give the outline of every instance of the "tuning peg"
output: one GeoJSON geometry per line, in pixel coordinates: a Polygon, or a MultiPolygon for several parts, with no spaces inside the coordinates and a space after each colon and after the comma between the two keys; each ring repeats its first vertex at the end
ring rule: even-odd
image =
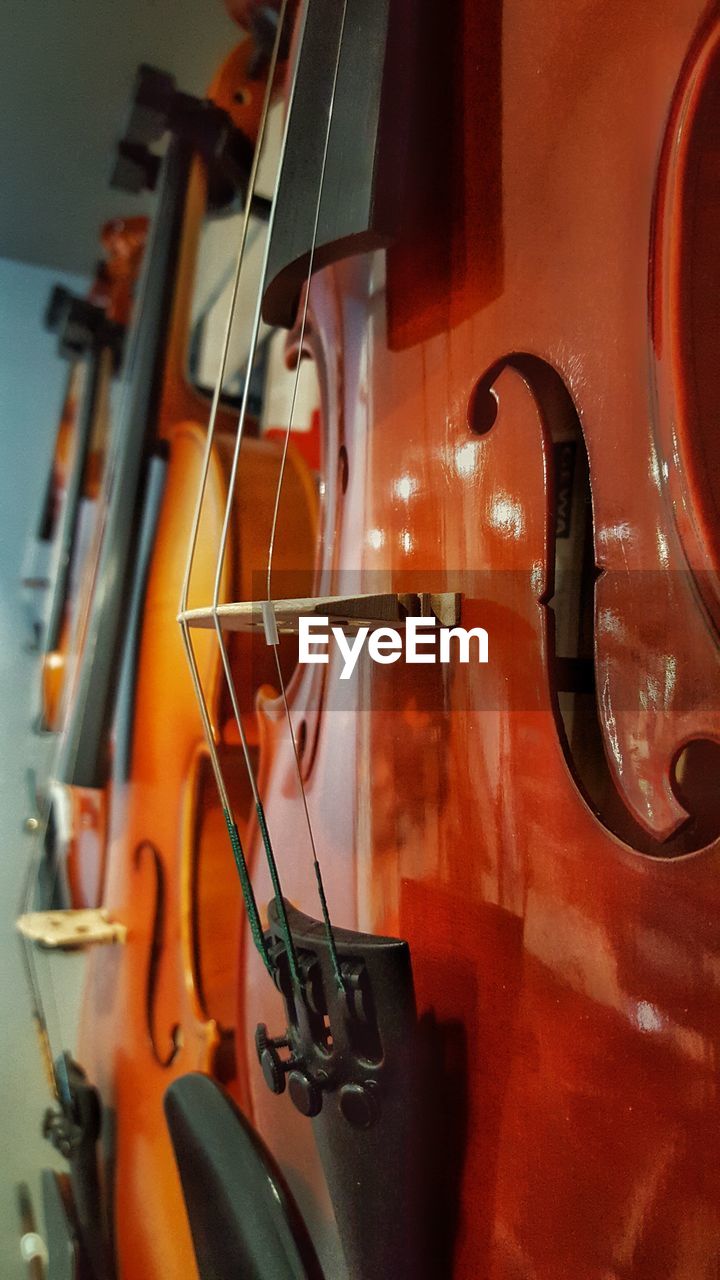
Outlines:
{"type": "Polygon", "coordinates": [[[290,1047],[287,1036],[274,1038],[269,1036],[266,1024],[260,1022],[256,1028],[255,1042],[258,1059],[266,1082],[271,1091],[276,1094],[282,1094],[286,1087],[286,1074],[296,1066],[295,1060],[292,1056],[285,1060],[280,1057],[278,1049],[290,1047]]]}

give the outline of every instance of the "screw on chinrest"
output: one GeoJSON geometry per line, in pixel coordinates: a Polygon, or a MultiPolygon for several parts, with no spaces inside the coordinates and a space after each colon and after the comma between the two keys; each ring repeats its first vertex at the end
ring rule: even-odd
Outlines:
{"type": "Polygon", "coordinates": [[[328,1085],[328,1075],[321,1070],[312,1074],[302,1068],[301,1061],[291,1052],[287,1059],[280,1058],[279,1049],[291,1047],[288,1035],[273,1038],[269,1036],[266,1024],[261,1023],[256,1027],[255,1040],[256,1050],[265,1081],[271,1091],[278,1095],[284,1093],[287,1085],[290,1098],[297,1110],[306,1117],[312,1118],[321,1112],[323,1100],[323,1089],[328,1085]]]}
{"type": "Polygon", "coordinates": [[[266,1082],[270,1090],[276,1094],[284,1093],[286,1086],[286,1075],[296,1065],[295,1060],[292,1056],[285,1060],[280,1057],[278,1050],[290,1046],[287,1036],[273,1038],[269,1036],[266,1024],[259,1022],[255,1034],[255,1043],[258,1059],[266,1082]]]}

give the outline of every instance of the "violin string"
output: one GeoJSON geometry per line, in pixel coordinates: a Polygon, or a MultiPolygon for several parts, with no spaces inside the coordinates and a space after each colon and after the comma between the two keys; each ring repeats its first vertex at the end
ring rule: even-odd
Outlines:
{"type": "MultiPolygon", "coordinates": [[[[272,646],[289,730],[302,803],[310,841],[314,873],[334,977],[339,989],[345,990],[307,801],[298,752],[279,655],[278,643],[275,637],[267,637],[272,646]]],[[[244,732],[235,683],[223,637],[218,608],[221,577],[229,531],[247,403],[247,383],[236,442],[212,606],[216,632],[236,722],[242,739],[244,732]]],[[[249,757],[247,752],[245,757],[255,802],[255,806],[278,911],[279,921],[287,951],[291,975],[296,983],[298,979],[296,957],[280,885],[280,878],[261,799],[249,757]]],[[[302,320],[301,349],[307,320],[309,282],[312,276],[340,60],[347,5],[344,1],[332,83],[312,234],[302,320]]],[[[260,289],[256,306],[248,365],[250,371],[254,360],[261,317],[262,298],[277,200],[277,193],[288,135],[297,75],[297,67],[288,104],[285,133],[278,166],[278,175],[266,242],[260,289]]],[[[277,487],[269,547],[269,564],[271,568],[281,493],[300,371],[298,362],[277,487]]],[[[268,598],[271,605],[269,591],[271,572],[268,576],[268,598]]]]}
{"type": "MultiPolygon", "coordinates": [[[[62,1099],[69,1105],[71,1100],[66,1064],[63,1054],[55,1055],[48,1013],[38,966],[35,947],[28,937],[21,935],[19,939],[24,971],[31,1001],[33,1019],[39,1043],[41,1058],[51,1092],[57,1102],[62,1099]]],[[[43,856],[42,850],[49,823],[46,811],[34,837],[35,847],[29,862],[21,896],[19,915],[28,914],[31,910],[43,856]]],[[[55,1029],[62,1041],[62,1028],[59,1016],[52,967],[48,965],[50,1003],[54,1014],[55,1029]]],[[[57,868],[53,866],[50,894],[54,892],[52,886],[57,882],[57,868]]]]}
{"type": "MultiPolygon", "coordinates": [[[[289,0],[283,0],[278,16],[276,33],[268,69],[266,87],[248,185],[242,227],[218,373],[210,409],[199,490],[192,522],[189,547],[181,594],[179,617],[181,632],[208,748],[211,764],[220,796],[254,942],[268,971],[271,967],[259,913],[240,836],[224,777],[211,716],[187,619],[187,612],[192,571],[196,554],[204,500],[208,479],[219,406],[224,382],[248,236],[252,206],[269,115],[289,0]]],[[[257,810],[259,799],[243,724],[238,720],[241,744],[257,810]]],[[[243,391],[237,435],[243,434],[253,357],[251,349],[243,391]]],[[[231,473],[229,487],[231,496],[233,481],[231,473]]],[[[258,816],[263,831],[265,821],[258,816]]],[[[221,640],[221,655],[224,655],[224,645],[221,640]]]]}
{"type": "MultiPolygon", "coordinates": [[[[55,984],[53,958],[52,952],[48,952],[45,966],[50,994],[50,1005],[58,1035],[62,1042],[62,1025],[60,1017],[55,984]]],[[[62,1094],[67,1106],[72,1106],[72,1096],[65,1053],[61,1052],[55,1060],[55,1076],[59,1083],[62,1094]]]]}
{"type": "Polygon", "coordinates": [[[55,1101],[60,1102],[59,1086],[52,1053],[52,1048],[45,1013],[36,995],[37,977],[33,970],[30,959],[31,953],[26,938],[18,937],[21,961],[27,984],[31,993],[32,1015],[39,1047],[41,1062],[51,1095],[55,1101]]]}
{"type": "MultiPolygon", "coordinates": [[[[41,1057],[52,1095],[59,1102],[60,1089],[55,1068],[51,1037],[37,966],[37,959],[33,945],[23,933],[19,937],[21,958],[31,1004],[31,1009],[40,1048],[41,1057]]],[[[33,897],[38,881],[42,857],[41,853],[48,824],[47,809],[41,814],[33,839],[33,844],[22,886],[17,916],[28,915],[33,905],[33,897]]]]}
{"type": "MultiPolygon", "coordinates": [[[[49,1019],[43,995],[35,949],[28,938],[22,935],[19,938],[21,958],[32,1005],[32,1015],[39,1047],[41,1061],[51,1095],[56,1102],[70,1102],[69,1083],[67,1076],[66,1064],[62,1055],[55,1057],[53,1050],[49,1019]]],[[[28,865],[22,896],[21,912],[26,911],[31,903],[35,878],[37,874],[37,861],[34,856],[28,865]]],[[[51,993],[56,1029],[60,1031],[54,987],[51,993]]]]}
{"type": "MultiPolygon", "coordinates": [[[[39,1042],[41,1058],[51,1091],[56,1101],[71,1105],[72,1098],[64,1053],[55,1054],[43,985],[40,975],[35,944],[26,936],[20,935],[21,954],[32,1007],[32,1014],[39,1042]]],[[[47,856],[46,843],[50,820],[50,806],[46,805],[33,839],[34,848],[29,860],[18,914],[25,915],[32,911],[34,895],[38,884],[42,862],[47,856]]],[[[47,980],[45,985],[53,1015],[53,1022],[60,1044],[64,1040],[55,984],[52,952],[49,953],[45,967],[47,980]]],[[[60,871],[58,853],[54,849],[51,876],[47,890],[47,901],[51,903],[57,893],[60,871]]]]}
{"type": "MultiPolygon", "coordinates": [[[[219,599],[235,496],[240,456],[247,415],[250,381],[256,357],[262,318],[263,285],[267,272],[269,253],[277,207],[278,190],[289,131],[289,125],[297,80],[298,57],[291,84],[284,131],[277,165],[273,197],[267,230],[246,366],[247,371],[237,427],[224,516],[217,558],[212,607],[213,623],[234,717],[240,738],[247,773],[253,796],[254,807],[270,877],[291,979],[297,989],[300,985],[299,968],[281,885],[280,875],[250,754],[236,687],[218,613],[219,599]]],[[[237,296],[231,305],[230,326],[237,296]]],[[[285,8],[283,4],[282,16],[284,21],[285,8]]],[[[278,32],[282,29],[279,21],[278,32]]]]}
{"type": "MultiPolygon", "coordinates": [[[[268,604],[272,607],[272,572],[282,493],[286,472],[291,433],[296,407],[309,307],[310,293],[326,170],[347,6],[347,0],[344,0],[338,43],[338,52],[335,62],[313,228],[306,286],[304,291],[299,336],[297,345],[298,355],[277,483],[267,561],[266,592],[268,604]]],[[[283,705],[291,742],[297,779],[312,853],[313,867],[332,967],[336,983],[341,992],[345,989],[312,823],[296,737],[280,658],[278,640],[275,632],[272,645],[283,705]]]]}
{"type": "MultiPolygon", "coordinates": [[[[56,1101],[60,1102],[60,1085],[53,1055],[52,1044],[37,967],[35,951],[29,940],[23,935],[18,935],[23,970],[29,991],[32,1009],[32,1015],[38,1041],[42,1063],[51,1094],[56,1101]]],[[[29,861],[22,892],[19,914],[26,914],[30,907],[38,870],[38,863],[34,854],[29,861]]]]}

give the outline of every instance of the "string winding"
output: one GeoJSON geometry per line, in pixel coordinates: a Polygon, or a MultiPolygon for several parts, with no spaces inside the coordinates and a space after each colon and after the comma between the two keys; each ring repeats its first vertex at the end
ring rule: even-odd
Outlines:
{"type": "MultiPolygon", "coordinates": [[[[268,223],[259,291],[255,306],[248,357],[216,567],[211,615],[253,796],[256,815],[272,886],[291,977],[296,988],[300,984],[297,957],[283,898],[280,875],[249,750],[233,673],[224,639],[219,611],[221,587],[246,420],[251,374],[257,351],[261,322],[261,309],[280,181],[297,79],[297,61],[290,88],[285,126],[276,173],[275,189],[268,223]]],[[[218,407],[224,379],[246,245],[249,215],[272,93],[276,64],[288,6],[284,0],[280,13],[250,181],[244,221],[219,370],[210,415],[203,472],[191,534],[189,554],[180,607],[180,621],[192,676],[238,868],[253,937],[268,967],[267,946],[258,944],[259,916],[236,823],[232,815],[198,667],[186,615],[192,566],[195,555],[218,407]]],[[[276,636],[271,639],[284,711],[288,725],[325,932],[336,984],[342,990],[344,986],[312,825],[276,636]]],[[[347,4],[344,0],[342,17],[329,104],[301,320],[300,350],[306,330],[309,300],[309,286],[313,268],[347,4]]],[[[301,368],[297,363],[279,470],[268,550],[266,589],[268,606],[272,608],[272,567],[277,535],[280,506],[301,368]]]]}

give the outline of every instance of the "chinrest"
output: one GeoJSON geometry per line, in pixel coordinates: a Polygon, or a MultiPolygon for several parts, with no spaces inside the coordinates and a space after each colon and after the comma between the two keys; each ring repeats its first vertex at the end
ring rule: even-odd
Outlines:
{"type": "Polygon", "coordinates": [[[270,1155],[260,1137],[224,1091],[210,1077],[191,1072],[173,1082],[165,1093],[165,1112],[182,1185],[201,1280],[319,1280],[323,1278],[302,1219],[270,1155]]]}

